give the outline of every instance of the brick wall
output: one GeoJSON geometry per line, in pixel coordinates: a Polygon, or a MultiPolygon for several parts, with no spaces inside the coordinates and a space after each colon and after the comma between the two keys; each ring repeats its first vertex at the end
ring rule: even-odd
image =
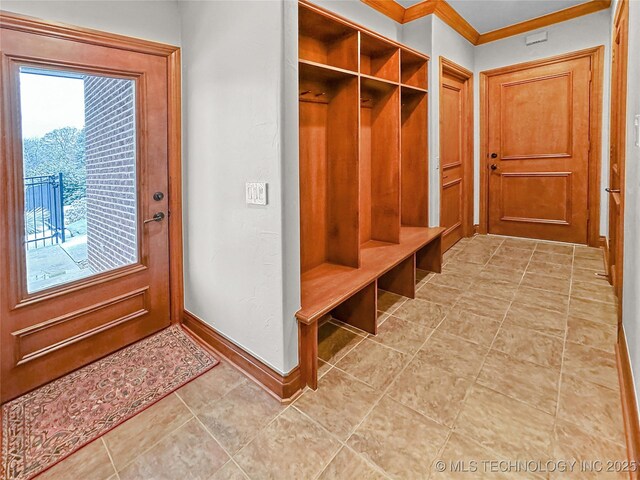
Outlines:
{"type": "Polygon", "coordinates": [[[96,273],[137,262],[136,217],[135,99],[133,81],[104,77],[88,76],[84,79],[87,187],[87,243],[89,266],[96,273]]]}

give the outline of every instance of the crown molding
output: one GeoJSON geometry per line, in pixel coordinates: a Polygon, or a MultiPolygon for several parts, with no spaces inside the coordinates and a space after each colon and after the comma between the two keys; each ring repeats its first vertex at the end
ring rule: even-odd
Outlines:
{"type": "Polygon", "coordinates": [[[403,24],[410,22],[428,15],[434,14],[474,45],[484,44],[544,27],[576,18],[609,8],[612,0],[590,0],[584,3],[539,17],[512,25],[481,34],[468,22],[445,0],[425,0],[406,8],[394,0],[360,0],[364,3],[397,22],[403,24]]]}

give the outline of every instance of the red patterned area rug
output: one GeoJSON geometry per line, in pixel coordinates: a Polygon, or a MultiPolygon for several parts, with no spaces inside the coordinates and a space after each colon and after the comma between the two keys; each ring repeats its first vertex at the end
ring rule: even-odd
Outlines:
{"type": "Polygon", "coordinates": [[[2,408],[2,480],[28,480],[40,473],[218,364],[217,360],[201,347],[178,326],[173,326],[5,404],[2,408]]]}

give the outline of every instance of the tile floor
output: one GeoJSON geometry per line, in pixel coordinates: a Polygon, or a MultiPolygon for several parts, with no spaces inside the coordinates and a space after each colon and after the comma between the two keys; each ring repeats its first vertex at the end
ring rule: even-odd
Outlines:
{"type": "Polygon", "coordinates": [[[350,327],[330,322],[321,327],[319,390],[307,391],[290,406],[284,407],[225,362],[41,475],[40,479],[306,479],[577,478],[629,478],[622,474],[584,473],[577,464],[573,474],[537,472],[500,472],[507,465],[496,461],[599,460],[622,460],[626,458],[614,350],[616,317],[612,289],[594,273],[604,270],[601,251],[584,247],[480,235],[460,242],[446,254],[442,275],[420,274],[416,300],[380,291],[379,335],[374,338],[350,327]],[[451,473],[449,463],[462,460],[469,469],[476,461],[476,473],[451,473]],[[438,472],[439,460],[445,461],[446,472],[438,472]]]}

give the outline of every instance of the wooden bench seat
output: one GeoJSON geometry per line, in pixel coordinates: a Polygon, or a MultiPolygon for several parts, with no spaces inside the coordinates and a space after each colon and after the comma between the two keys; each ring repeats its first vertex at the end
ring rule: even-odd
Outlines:
{"type": "Polygon", "coordinates": [[[411,298],[415,297],[416,268],[440,273],[441,263],[441,236],[444,228],[402,227],[400,234],[400,244],[394,244],[376,241],[369,241],[361,246],[360,268],[354,268],[327,263],[322,264],[304,273],[301,280],[301,293],[302,307],[296,315],[299,323],[300,363],[302,377],[311,388],[317,388],[317,353],[318,323],[328,314],[339,320],[372,334],[377,334],[377,292],[379,288],[411,298]]]}

